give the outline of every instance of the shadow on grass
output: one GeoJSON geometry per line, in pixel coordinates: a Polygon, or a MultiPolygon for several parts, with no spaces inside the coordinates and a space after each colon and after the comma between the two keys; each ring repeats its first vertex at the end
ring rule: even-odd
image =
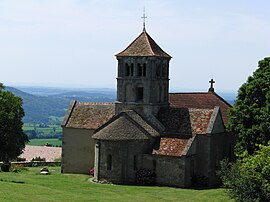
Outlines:
{"type": "Polygon", "coordinates": [[[21,184],[25,184],[25,182],[21,181],[8,180],[0,179],[0,182],[4,182],[13,183],[21,184]]]}

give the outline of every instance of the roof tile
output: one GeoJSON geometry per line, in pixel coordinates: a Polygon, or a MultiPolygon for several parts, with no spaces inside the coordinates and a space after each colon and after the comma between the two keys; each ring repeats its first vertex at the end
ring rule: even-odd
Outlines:
{"type": "Polygon", "coordinates": [[[226,124],[228,120],[228,111],[231,106],[231,105],[215,93],[209,92],[205,93],[170,93],[169,96],[170,107],[180,108],[184,108],[182,107],[189,108],[208,109],[212,109],[217,106],[221,107],[220,108],[224,124],[226,124]]]}
{"type": "Polygon", "coordinates": [[[143,31],[126,49],[115,55],[118,56],[155,56],[160,57],[171,58],[171,56],[162,50],[157,44],[150,36],[147,32],[143,31]]]}
{"type": "Polygon", "coordinates": [[[164,108],[160,110],[158,114],[158,118],[160,121],[165,127],[166,128],[164,132],[168,135],[171,133],[172,134],[178,133],[180,135],[189,135],[191,136],[197,134],[205,134],[207,130],[213,111],[213,109],[204,109],[182,108],[176,108],[171,107],[167,108],[164,108]]]}
{"type": "Polygon", "coordinates": [[[181,156],[189,140],[190,139],[186,139],[170,138],[161,138],[160,145],[160,146],[159,150],[155,150],[154,149],[153,154],[160,155],[177,156],[181,156]]]}
{"type": "Polygon", "coordinates": [[[145,121],[139,114],[132,110],[128,110],[130,111],[126,111],[122,112],[115,116],[105,124],[99,128],[98,128],[93,136],[94,139],[109,140],[139,140],[148,139],[151,137],[158,137],[160,136],[159,132],[145,121]]]}
{"type": "Polygon", "coordinates": [[[65,127],[76,128],[95,129],[102,125],[110,119],[115,113],[115,105],[112,103],[104,103],[84,102],[76,102],[75,106],[71,112],[66,124],[65,127]]]}

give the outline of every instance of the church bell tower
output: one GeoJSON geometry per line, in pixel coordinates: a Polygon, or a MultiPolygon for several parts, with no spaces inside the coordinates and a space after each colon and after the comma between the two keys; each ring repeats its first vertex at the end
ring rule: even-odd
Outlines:
{"type": "Polygon", "coordinates": [[[162,50],[146,31],[144,25],[143,31],[126,49],[116,55],[118,62],[117,91],[117,100],[115,105],[116,109],[116,113],[126,110],[132,109],[147,116],[148,115],[156,115],[161,107],[168,107],[169,73],[169,63],[171,56],[162,50]]]}

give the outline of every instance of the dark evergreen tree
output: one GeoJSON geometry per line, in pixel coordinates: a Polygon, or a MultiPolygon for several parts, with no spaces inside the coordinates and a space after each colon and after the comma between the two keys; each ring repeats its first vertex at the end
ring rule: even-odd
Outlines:
{"type": "Polygon", "coordinates": [[[15,159],[17,156],[21,154],[25,146],[25,144],[28,140],[27,135],[23,132],[22,128],[23,124],[22,120],[24,113],[22,106],[22,99],[3,89],[5,88],[1,84],[0,91],[0,161],[4,161],[3,162],[8,164],[11,159],[15,159]]]}
{"type": "Polygon", "coordinates": [[[233,107],[230,111],[230,115],[227,127],[229,131],[233,132],[237,136],[236,151],[237,154],[240,154],[246,151],[250,154],[252,154],[258,149],[258,145],[261,144],[266,145],[270,138],[270,56],[259,61],[259,68],[248,78],[247,82],[242,85],[239,90],[237,99],[233,107]]]}

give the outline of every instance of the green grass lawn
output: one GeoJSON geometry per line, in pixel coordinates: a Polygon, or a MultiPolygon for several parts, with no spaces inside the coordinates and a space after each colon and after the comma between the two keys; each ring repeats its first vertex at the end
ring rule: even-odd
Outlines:
{"type": "Polygon", "coordinates": [[[29,171],[23,171],[19,173],[0,173],[0,202],[9,201],[40,201],[38,202],[47,201],[107,201],[114,202],[112,201],[152,202],[164,201],[199,202],[203,201],[208,202],[214,202],[231,201],[227,196],[224,189],[219,189],[197,190],[165,187],[149,186],[130,186],[106,184],[101,184],[93,183],[89,180],[91,176],[87,175],[73,174],[60,174],[60,167],[48,167],[52,175],[40,175],[39,172],[40,168],[36,167],[37,168],[29,168],[29,171]]]}
{"type": "Polygon", "coordinates": [[[58,139],[31,139],[27,144],[27,145],[40,146],[46,145],[46,143],[50,144],[54,146],[60,146],[62,145],[62,141],[58,139]]]}

